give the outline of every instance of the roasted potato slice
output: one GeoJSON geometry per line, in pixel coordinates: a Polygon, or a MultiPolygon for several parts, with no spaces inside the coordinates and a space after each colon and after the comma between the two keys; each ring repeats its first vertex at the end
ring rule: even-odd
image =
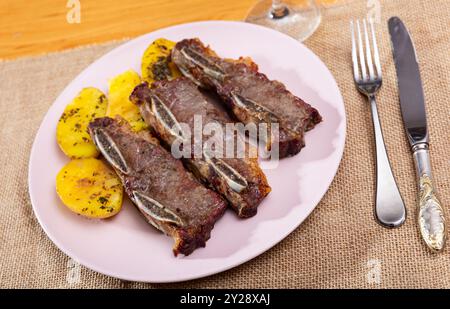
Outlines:
{"type": "Polygon", "coordinates": [[[166,39],[161,38],[156,40],[151,44],[149,46],[144,53],[141,63],[141,71],[143,80],[148,82],[150,84],[157,80],[172,79],[181,76],[180,72],[174,63],[170,61],[170,54],[172,49],[176,43],[166,39]]]}
{"type": "Polygon", "coordinates": [[[75,97],[71,103],[67,105],[59,120],[56,132],[57,142],[63,152],[69,157],[73,159],[93,157],[97,157],[99,153],[87,131],[87,126],[92,119],[105,116],[107,105],[107,100],[105,95],[98,89],[90,87],[91,88],[85,88],[75,97]]]}
{"type": "Polygon", "coordinates": [[[123,188],[120,180],[116,174],[109,166],[99,159],[90,158],[72,160],[60,170],[56,178],[56,191],[63,203],[72,211],[83,216],[91,218],[105,218],[113,216],[119,212],[122,206],[123,188]]]}
{"type": "Polygon", "coordinates": [[[147,126],[141,116],[138,107],[129,100],[129,97],[135,87],[141,83],[140,77],[134,70],[129,70],[121,74],[120,74],[109,81],[109,91],[108,96],[109,102],[106,113],[106,116],[113,118],[118,115],[125,119],[131,126],[134,131],[138,132],[148,127],[147,126]]]}

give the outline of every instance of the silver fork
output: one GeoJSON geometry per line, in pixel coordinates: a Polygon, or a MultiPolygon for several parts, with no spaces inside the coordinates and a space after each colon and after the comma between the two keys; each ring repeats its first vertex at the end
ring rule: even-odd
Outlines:
{"type": "Polygon", "coordinates": [[[385,227],[395,227],[399,226],[405,221],[406,215],[406,211],[404,203],[393,175],[385,147],[376,104],[375,96],[382,84],[382,74],[380,61],[373,21],[364,19],[362,32],[359,20],[356,21],[356,38],[355,33],[354,21],[350,21],[352,41],[352,55],[354,79],[358,89],[361,93],[367,96],[370,104],[374,129],[376,148],[376,198],[375,215],[378,221],[385,227]],[[371,25],[369,32],[367,24],[371,25]]]}

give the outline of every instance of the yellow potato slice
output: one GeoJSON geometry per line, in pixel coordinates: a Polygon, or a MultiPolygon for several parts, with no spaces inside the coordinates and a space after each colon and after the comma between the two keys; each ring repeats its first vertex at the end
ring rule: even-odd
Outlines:
{"type": "Polygon", "coordinates": [[[84,159],[78,159],[72,160],[60,170],[56,178],[56,191],[63,203],[72,211],[83,216],[91,218],[107,218],[113,216],[119,212],[122,206],[123,192],[123,188],[119,178],[111,168],[101,160],[93,158],[88,158],[84,159]]]}
{"type": "Polygon", "coordinates": [[[56,132],[57,142],[63,152],[69,157],[73,159],[93,157],[97,157],[99,153],[87,131],[87,127],[90,121],[94,119],[105,115],[107,106],[107,100],[105,95],[98,89],[90,87],[91,88],[85,88],[75,97],[71,103],[67,105],[59,120],[56,132]]]}
{"type": "Polygon", "coordinates": [[[162,38],[156,40],[151,44],[149,46],[144,53],[141,63],[141,71],[143,80],[146,81],[150,84],[157,80],[172,79],[181,76],[181,73],[173,62],[169,61],[171,51],[176,43],[166,39],[162,38]]]}
{"type": "Polygon", "coordinates": [[[147,126],[141,116],[137,106],[129,100],[129,97],[136,86],[140,84],[141,82],[140,76],[133,70],[129,70],[121,74],[120,74],[109,81],[109,92],[108,96],[109,102],[106,113],[105,115],[113,118],[118,115],[125,119],[131,126],[134,131],[138,132],[148,127],[147,126]]]}

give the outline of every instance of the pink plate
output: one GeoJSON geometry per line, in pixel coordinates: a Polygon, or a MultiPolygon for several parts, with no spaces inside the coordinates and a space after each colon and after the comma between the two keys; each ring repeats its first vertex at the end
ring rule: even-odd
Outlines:
{"type": "Polygon", "coordinates": [[[237,266],[259,255],[278,243],[302,223],[317,205],[327,190],[336,173],[343,153],[346,131],[346,120],[343,100],[333,76],[317,56],[299,42],[281,33],[256,25],[238,22],[210,21],[179,25],[149,33],[121,45],[94,62],[70,83],[55,101],[42,122],[33,145],[29,167],[29,190],[34,211],[40,223],[50,239],[65,253],[88,268],[107,275],[131,281],[158,282],[175,282],[208,276],[237,266]],[[176,41],[185,38],[197,37],[212,46],[221,56],[235,58],[242,56],[250,56],[270,78],[283,82],[291,91],[316,107],[323,116],[324,122],[306,134],[306,148],[297,156],[282,160],[276,168],[264,168],[272,191],[261,205],[256,216],[246,220],[239,220],[231,210],[217,223],[205,248],[198,249],[188,257],[174,257],[171,249],[174,242],[145,222],[137,210],[127,201],[118,215],[108,220],[89,220],[71,213],[60,201],[55,191],[55,179],[58,171],[69,161],[58,148],[55,136],[57,122],[65,107],[83,87],[94,86],[107,93],[107,80],[128,69],[133,69],[140,73],[140,63],[143,52],[152,41],[161,37],[176,41]]]}

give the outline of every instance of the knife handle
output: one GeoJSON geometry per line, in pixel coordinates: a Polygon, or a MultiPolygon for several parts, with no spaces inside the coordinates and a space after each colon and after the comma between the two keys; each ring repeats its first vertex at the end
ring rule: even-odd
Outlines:
{"type": "Polygon", "coordinates": [[[442,251],[445,245],[446,239],[446,225],[443,207],[437,196],[432,179],[431,166],[429,156],[428,143],[421,143],[413,146],[413,154],[418,177],[419,187],[419,200],[418,223],[422,237],[428,247],[434,252],[442,251]]]}

